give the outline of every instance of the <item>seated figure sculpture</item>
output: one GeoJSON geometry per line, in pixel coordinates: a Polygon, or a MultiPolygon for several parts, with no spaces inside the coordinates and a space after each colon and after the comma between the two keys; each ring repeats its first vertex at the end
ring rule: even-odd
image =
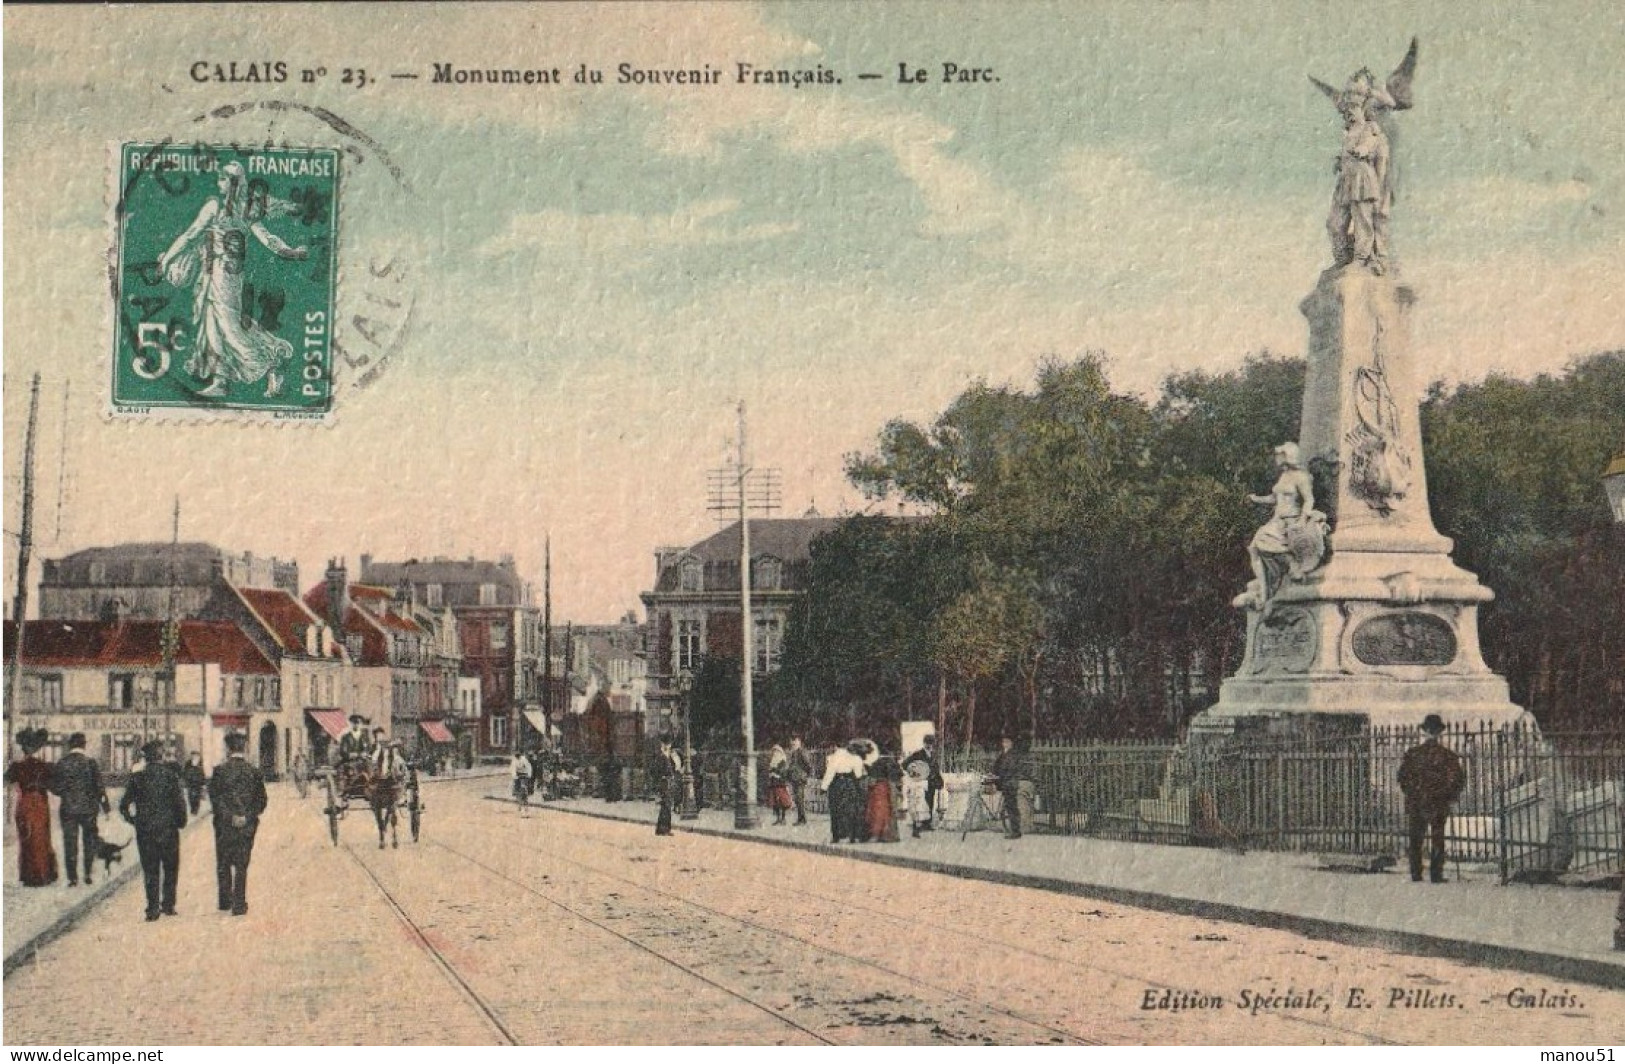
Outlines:
{"type": "Polygon", "coordinates": [[[1273,599],[1285,578],[1300,579],[1320,566],[1326,555],[1327,518],[1315,508],[1312,477],[1304,470],[1299,445],[1289,441],[1275,448],[1275,460],[1280,473],[1269,495],[1249,495],[1250,502],[1273,506],[1272,515],[1253,535],[1248,551],[1254,579],[1235,605],[1263,609],[1273,599]]]}

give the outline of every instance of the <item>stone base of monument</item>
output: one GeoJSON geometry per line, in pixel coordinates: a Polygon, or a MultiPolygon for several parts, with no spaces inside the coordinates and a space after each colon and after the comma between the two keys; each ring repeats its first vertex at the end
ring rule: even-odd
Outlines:
{"type": "Polygon", "coordinates": [[[1299,443],[1309,471],[1316,479],[1314,506],[1330,520],[1329,556],[1319,568],[1299,577],[1287,576],[1261,609],[1256,586],[1237,603],[1246,607],[1247,641],[1242,666],[1222,686],[1219,702],[1192,722],[1193,734],[1218,736],[1262,730],[1306,735],[1339,733],[1352,720],[1364,726],[1417,726],[1430,713],[1450,724],[1503,726],[1531,722],[1527,713],[1510,701],[1507,684],[1484,664],[1478,636],[1478,610],[1494,593],[1451,560],[1452,541],[1436,530],[1431,519],[1416,396],[1420,393],[1410,353],[1410,321],[1417,295],[1390,270],[1380,275],[1351,265],[1326,270],[1301,307],[1309,326],[1308,362],[1299,443]]]}
{"type": "Polygon", "coordinates": [[[1265,609],[1248,608],[1245,656],[1236,674],[1223,683],[1218,703],[1192,721],[1193,732],[1227,734],[1242,730],[1341,732],[1352,719],[1370,726],[1414,726],[1435,712],[1448,724],[1505,726],[1531,722],[1528,713],[1510,701],[1507,684],[1484,663],[1478,639],[1477,608],[1493,595],[1469,573],[1456,567],[1446,554],[1364,552],[1336,555],[1320,573],[1281,588],[1265,609]],[[1296,718],[1326,718],[1320,727],[1296,718]]]}

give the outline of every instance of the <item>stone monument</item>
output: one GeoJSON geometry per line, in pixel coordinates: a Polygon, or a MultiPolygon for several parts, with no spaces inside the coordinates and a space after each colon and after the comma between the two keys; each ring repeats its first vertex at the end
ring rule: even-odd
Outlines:
{"type": "Polygon", "coordinates": [[[1405,60],[1383,86],[1362,69],[1340,90],[1314,81],[1336,104],[1345,124],[1329,226],[1334,260],[1300,308],[1309,321],[1308,365],[1298,441],[1275,449],[1281,473],[1270,495],[1251,498],[1275,508],[1248,548],[1255,579],[1235,603],[1247,612],[1246,654],[1237,673],[1223,683],[1219,702],[1192,722],[1196,733],[1228,734],[1239,729],[1347,724],[1414,725],[1433,712],[1450,722],[1511,724],[1527,717],[1509,698],[1506,682],[1484,664],[1478,640],[1478,608],[1494,594],[1451,560],[1452,542],[1435,530],[1430,514],[1418,414],[1418,387],[1410,352],[1410,319],[1415,300],[1389,250],[1388,222],[1393,198],[1393,170],[1386,122],[1392,112],[1409,108],[1418,47],[1414,39],[1405,60]]]}

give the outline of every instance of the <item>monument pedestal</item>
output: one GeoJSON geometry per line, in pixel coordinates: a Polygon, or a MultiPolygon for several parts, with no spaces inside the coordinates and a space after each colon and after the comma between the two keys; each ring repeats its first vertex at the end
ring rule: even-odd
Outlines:
{"type": "Polygon", "coordinates": [[[1478,637],[1478,608],[1494,594],[1450,559],[1451,541],[1435,530],[1429,510],[1409,341],[1409,318],[1415,295],[1407,285],[1359,267],[1328,269],[1302,306],[1311,330],[1299,444],[1316,484],[1316,506],[1329,517],[1329,557],[1317,570],[1284,581],[1264,605],[1248,605],[1246,650],[1240,669],[1222,685],[1219,702],[1192,721],[1192,733],[1217,736],[1262,727],[1272,730],[1339,730],[1352,718],[1374,725],[1415,725],[1432,712],[1451,722],[1510,725],[1528,717],[1510,698],[1506,683],[1483,662],[1478,637]]]}

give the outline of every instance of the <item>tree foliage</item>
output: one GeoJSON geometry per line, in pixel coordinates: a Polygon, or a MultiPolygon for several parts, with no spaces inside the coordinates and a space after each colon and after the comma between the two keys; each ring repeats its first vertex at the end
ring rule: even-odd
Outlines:
{"type": "MultiPolygon", "coordinates": [[[[834,733],[884,729],[902,718],[935,716],[940,683],[958,712],[949,725],[985,741],[1002,729],[1053,736],[1167,733],[1216,698],[1220,680],[1233,672],[1242,650],[1243,618],[1229,603],[1248,580],[1244,544],[1265,515],[1245,497],[1268,489],[1273,446],[1297,437],[1305,365],[1265,353],[1230,373],[1187,372],[1167,378],[1155,402],[1111,391],[1100,355],[1042,365],[1031,390],[973,383],[930,425],[894,420],[881,432],[873,452],[848,457],[848,477],[870,496],[908,499],[934,511],[927,519],[853,518],[814,544],[809,590],[789,628],[783,669],[771,686],[775,710],[834,733]]],[[[1609,524],[1598,477],[1609,456],[1625,445],[1625,354],[1584,359],[1564,374],[1520,382],[1501,378],[1429,393],[1422,412],[1430,495],[1441,531],[1457,539],[1456,558],[1499,593],[1482,618],[1485,655],[1509,676],[1515,697],[1552,725],[1598,720],[1621,714],[1625,647],[1625,534],[1609,524]]]]}

